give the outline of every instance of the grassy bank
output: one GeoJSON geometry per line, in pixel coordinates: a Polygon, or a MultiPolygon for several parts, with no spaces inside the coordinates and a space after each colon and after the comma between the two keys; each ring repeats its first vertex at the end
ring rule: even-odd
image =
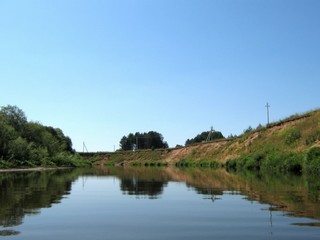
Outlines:
{"type": "Polygon", "coordinates": [[[239,170],[245,169],[258,171],[289,172],[301,173],[302,172],[320,174],[320,111],[318,110],[303,114],[291,116],[283,120],[272,123],[267,126],[259,126],[249,131],[245,131],[240,137],[196,144],[185,147],[170,149],[149,150],[139,151],[127,151],[111,153],[97,153],[86,156],[96,164],[109,165],[123,165],[156,166],[170,165],[181,166],[212,167],[214,168],[226,166],[228,169],[239,170]]]}
{"type": "Polygon", "coordinates": [[[54,156],[50,157],[42,158],[41,161],[33,161],[33,159],[32,158],[27,160],[20,161],[19,159],[12,159],[11,161],[0,159],[0,169],[17,169],[34,168],[43,167],[41,168],[63,167],[87,167],[92,166],[91,162],[83,158],[78,154],[63,153],[59,153],[54,156]]]}
{"type": "Polygon", "coordinates": [[[167,165],[163,160],[169,150],[167,149],[155,149],[153,150],[149,150],[127,151],[108,152],[88,153],[81,153],[81,156],[85,159],[87,159],[92,162],[93,165],[103,165],[107,166],[122,165],[148,166],[154,166],[167,165]]]}
{"type": "Polygon", "coordinates": [[[266,128],[262,128],[243,135],[238,141],[246,144],[238,147],[246,148],[239,156],[228,160],[226,163],[227,168],[232,169],[240,169],[257,170],[278,172],[313,173],[320,174],[320,111],[315,111],[300,115],[295,115],[284,120],[271,124],[266,128]]]}

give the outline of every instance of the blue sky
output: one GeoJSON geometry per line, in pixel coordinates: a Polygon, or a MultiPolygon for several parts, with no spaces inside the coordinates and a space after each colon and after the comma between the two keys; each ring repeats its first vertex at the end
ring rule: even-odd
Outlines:
{"type": "Polygon", "coordinates": [[[320,77],[320,1],[316,0],[126,0],[109,1],[104,0],[0,0],[0,106],[15,105],[23,109],[29,120],[60,128],[72,139],[74,148],[80,152],[84,140],[89,151],[113,151],[114,147],[118,148],[121,137],[133,132],[159,131],[172,147],[212,127],[226,135],[242,133],[244,129],[266,123],[266,102],[270,103],[270,120],[275,121],[291,115],[320,107],[319,101],[320,77]]]}

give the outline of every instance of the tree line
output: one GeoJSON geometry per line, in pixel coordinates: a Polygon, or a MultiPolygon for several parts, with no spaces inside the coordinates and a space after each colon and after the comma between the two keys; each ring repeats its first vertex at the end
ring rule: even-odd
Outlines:
{"type": "Polygon", "coordinates": [[[224,137],[221,132],[217,131],[204,131],[193,138],[189,139],[186,140],[185,145],[186,146],[197,143],[200,143],[206,141],[210,133],[210,140],[224,139],[224,137]]]}
{"type": "MultiPolygon", "coordinates": [[[[120,141],[120,146],[121,150],[132,150],[145,149],[149,149],[168,148],[168,144],[164,139],[161,133],[159,133],[155,131],[150,131],[148,132],[142,133],[136,132],[135,134],[131,133],[126,136],[123,136],[120,141]]],[[[185,146],[187,146],[191,144],[198,143],[202,142],[207,140],[206,139],[210,133],[210,140],[212,140],[223,139],[224,137],[221,132],[217,131],[205,131],[190,139],[186,139],[185,146]]]]}
{"type": "Polygon", "coordinates": [[[61,129],[43,125],[37,122],[29,122],[24,112],[16,106],[7,105],[7,106],[1,107],[0,114],[0,167],[5,168],[29,166],[74,166],[81,162],[81,158],[76,154],[72,147],[72,141],[67,135],[66,137],[61,129]]]}
{"type": "Polygon", "coordinates": [[[120,141],[120,146],[122,150],[128,150],[153,149],[164,148],[168,148],[168,143],[166,142],[161,134],[155,131],[150,131],[142,133],[138,132],[134,133],[136,134],[131,133],[126,136],[123,136],[120,141]]]}

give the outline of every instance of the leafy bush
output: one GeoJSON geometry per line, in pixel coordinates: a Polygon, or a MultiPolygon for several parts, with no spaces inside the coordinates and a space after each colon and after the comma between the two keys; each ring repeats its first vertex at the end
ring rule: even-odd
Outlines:
{"type": "Polygon", "coordinates": [[[282,162],[284,159],[283,154],[277,151],[271,151],[270,153],[269,151],[263,160],[261,164],[261,169],[264,171],[276,171],[282,169],[282,162]]]}
{"type": "Polygon", "coordinates": [[[320,147],[312,147],[308,152],[306,156],[305,167],[306,171],[309,173],[313,173],[320,174],[320,147]]]}
{"type": "Polygon", "coordinates": [[[82,158],[77,154],[71,155],[64,152],[58,154],[52,158],[52,162],[56,165],[58,166],[75,167],[85,167],[90,165],[90,163],[82,158]]]}
{"type": "Polygon", "coordinates": [[[284,156],[284,160],[282,164],[280,165],[282,166],[281,171],[284,172],[290,172],[294,173],[299,174],[302,172],[303,166],[303,162],[304,156],[303,154],[291,153],[284,156]]]}
{"type": "Polygon", "coordinates": [[[244,155],[236,159],[234,159],[227,161],[226,166],[227,169],[248,170],[260,170],[262,161],[265,157],[266,153],[264,152],[259,152],[261,153],[257,153],[248,155],[244,155]]]}
{"type": "Polygon", "coordinates": [[[235,170],[251,170],[281,172],[286,172],[301,173],[303,166],[303,158],[304,158],[303,154],[291,153],[285,153],[275,150],[265,151],[253,154],[247,155],[242,156],[236,159],[230,160],[226,163],[226,168],[230,170],[230,169],[235,170]]]}

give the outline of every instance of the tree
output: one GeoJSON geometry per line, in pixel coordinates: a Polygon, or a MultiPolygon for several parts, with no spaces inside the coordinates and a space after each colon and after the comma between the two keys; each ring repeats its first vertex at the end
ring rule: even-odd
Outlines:
{"type": "Polygon", "coordinates": [[[23,137],[27,139],[27,140],[36,144],[36,146],[40,147],[46,147],[49,152],[52,155],[57,152],[64,151],[74,153],[74,150],[72,148],[72,142],[70,138],[64,135],[61,129],[57,128],[50,127],[44,126],[39,123],[33,122],[28,122],[25,126],[25,128],[23,133],[23,137]]]}
{"type": "Polygon", "coordinates": [[[154,131],[150,131],[147,133],[142,133],[136,132],[135,134],[131,133],[127,136],[123,136],[120,141],[120,146],[122,150],[133,150],[134,148],[139,149],[151,149],[164,148],[168,148],[168,144],[164,140],[162,134],[159,133],[154,131]]]}
{"type": "Polygon", "coordinates": [[[48,132],[57,140],[60,146],[62,152],[63,151],[74,152],[74,150],[72,148],[72,143],[71,139],[67,136],[65,136],[62,130],[58,128],[49,127],[45,127],[48,132]]]}
{"type": "Polygon", "coordinates": [[[130,133],[127,137],[125,136],[122,137],[120,141],[120,148],[123,150],[133,150],[134,146],[134,145],[136,142],[136,138],[134,134],[130,133]]]}
{"type": "Polygon", "coordinates": [[[24,113],[21,109],[16,106],[6,105],[8,106],[2,107],[1,106],[0,115],[1,116],[0,118],[8,124],[14,127],[17,131],[21,131],[23,127],[27,122],[27,119],[24,113]]]}
{"type": "Polygon", "coordinates": [[[16,138],[17,138],[18,134],[13,127],[0,120],[0,158],[2,158],[7,159],[8,157],[9,146],[10,142],[16,138]]]}
{"type": "Polygon", "coordinates": [[[14,140],[10,142],[9,151],[10,157],[10,161],[14,161],[15,165],[25,165],[25,163],[29,158],[29,145],[27,141],[23,138],[19,136],[19,137],[14,140]]]}
{"type": "Polygon", "coordinates": [[[244,132],[244,134],[249,133],[253,131],[253,128],[250,126],[242,132],[244,132]]]}
{"type": "MultiPolygon", "coordinates": [[[[207,138],[210,132],[211,131],[206,131],[199,134],[195,137],[191,139],[187,139],[185,143],[186,146],[191,144],[198,143],[205,141],[206,141],[207,138]]],[[[221,132],[217,131],[213,131],[211,134],[211,140],[223,139],[224,137],[221,132]]]]}

